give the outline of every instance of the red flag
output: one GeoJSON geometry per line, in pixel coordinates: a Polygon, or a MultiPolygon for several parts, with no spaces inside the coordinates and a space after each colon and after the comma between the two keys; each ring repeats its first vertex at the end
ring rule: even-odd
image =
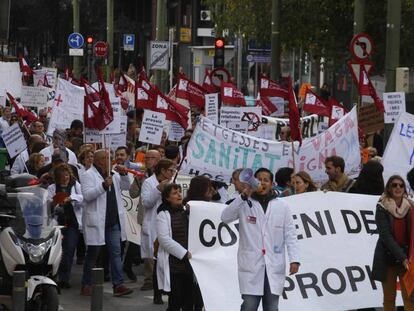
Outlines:
{"type": "Polygon", "coordinates": [[[155,110],[156,108],[154,98],[145,87],[140,84],[140,83],[136,82],[135,85],[135,107],[144,109],[155,110]]]}
{"type": "Polygon", "coordinates": [[[206,68],[205,75],[202,86],[208,93],[213,93],[217,92],[217,89],[215,85],[213,85],[212,80],[211,71],[207,69],[206,68]]]}
{"type": "Polygon", "coordinates": [[[205,94],[208,92],[203,87],[192,81],[183,75],[179,75],[177,80],[176,97],[179,98],[185,99],[189,101],[190,105],[194,105],[200,108],[200,109],[204,109],[205,105],[205,94]]]}
{"type": "Polygon", "coordinates": [[[221,100],[223,104],[225,104],[235,106],[246,106],[246,104],[243,93],[236,88],[232,83],[227,83],[222,81],[221,86],[221,100]]]}
{"type": "Polygon", "coordinates": [[[33,114],[33,113],[23,106],[18,102],[15,99],[10,93],[6,92],[6,94],[11,104],[14,108],[16,112],[17,115],[27,122],[27,124],[29,124],[33,122],[38,120],[37,116],[33,114]]]}
{"type": "Polygon", "coordinates": [[[120,98],[121,107],[125,110],[127,110],[129,106],[129,100],[124,95],[123,97],[123,93],[127,91],[128,87],[128,82],[124,74],[121,71],[120,77],[118,83],[115,83],[114,85],[115,95],[120,98]]]}
{"type": "Polygon", "coordinates": [[[84,87],[86,95],[90,100],[91,102],[95,102],[99,101],[100,97],[99,95],[99,91],[97,90],[91,85],[89,83],[86,79],[82,78],[81,77],[81,82],[83,87],[84,87]]]}
{"type": "Polygon", "coordinates": [[[34,73],[34,72],[23,57],[19,57],[20,70],[23,74],[24,75],[22,76],[26,78],[33,75],[34,73]]]}
{"type": "Polygon", "coordinates": [[[108,124],[112,122],[114,118],[113,113],[112,105],[109,98],[109,94],[107,90],[106,89],[101,70],[98,67],[97,73],[99,89],[99,94],[100,98],[99,105],[98,110],[99,108],[99,118],[101,121],[98,128],[100,130],[104,129],[108,124]]]}
{"type": "Polygon", "coordinates": [[[304,105],[303,107],[304,111],[311,113],[317,114],[321,116],[325,116],[329,117],[330,115],[330,108],[328,103],[310,89],[307,89],[305,95],[304,105]]]}
{"type": "Polygon", "coordinates": [[[289,111],[289,124],[291,132],[291,139],[294,141],[299,141],[300,145],[302,143],[302,139],[300,127],[300,116],[297,104],[296,98],[292,85],[291,79],[289,77],[288,87],[288,91],[289,111]]]}
{"type": "Polygon", "coordinates": [[[259,106],[262,107],[262,114],[268,116],[277,111],[277,109],[276,105],[273,104],[271,98],[263,96],[259,93],[258,99],[255,100],[255,106],[259,106]]]}
{"type": "Polygon", "coordinates": [[[346,108],[333,97],[332,96],[329,100],[330,111],[329,118],[329,127],[333,125],[335,123],[347,113],[348,111],[346,108]]]}
{"type": "Polygon", "coordinates": [[[259,91],[261,95],[262,96],[275,97],[279,97],[283,98],[287,100],[288,98],[288,90],[275,81],[272,80],[262,75],[260,78],[260,87],[259,91]]]}

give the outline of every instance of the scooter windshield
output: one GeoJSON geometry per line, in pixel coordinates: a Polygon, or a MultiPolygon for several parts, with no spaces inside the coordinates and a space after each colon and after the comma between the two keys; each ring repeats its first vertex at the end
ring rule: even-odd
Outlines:
{"type": "Polygon", "coordinates": [[[26,239],[35,239],[37,240],[49,237],[54,228],[54,224],[53,219],[48,212],[46,200],[47,195],[47,191],[39,187],[27,189],[17,194],[18,202],[19,206],[16,210],[16,221],[13,230],[20,236],[26,239]]]}

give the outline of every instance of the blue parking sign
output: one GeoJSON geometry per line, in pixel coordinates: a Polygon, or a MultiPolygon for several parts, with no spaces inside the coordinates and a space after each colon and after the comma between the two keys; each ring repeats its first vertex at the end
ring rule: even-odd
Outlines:
{"type": "Polygon", "coordinates": [[[135,39],[135,35],[133,34],[124,34],[123,39],[123,44],[124,50],[129,51],[133,51],[134,49],[135,39]]]}

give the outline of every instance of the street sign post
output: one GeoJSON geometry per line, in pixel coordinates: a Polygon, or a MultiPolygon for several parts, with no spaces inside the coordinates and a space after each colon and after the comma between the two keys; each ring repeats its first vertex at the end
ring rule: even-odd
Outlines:
{"type": "Polygon", "coordinates": [[[151,41],[151,49],[150,53],[151,57],[150,65],[150,69],[153,69],[168,70],[169,65],[168,61],[169,57],[169,42],[167,41],[151,41]]]}
{"type": "Polygon", "coordinates": [[[100,57],[106,57],[108,52],[108,44],[105,42],[101,41],[97,41],[95,45],[94,46],[94,50],[95,56],[100,57]]]}
{"type": "Polygon", "coordinates": [[[82,48],[84,44],[84,40],[83,36],[79,33],[75,33],[77,32],[70,34],[68,37],[68,43],[70,48],[74,49],[78,49],[82,48]]]}
{"type": "Polygon", "coordinates": [[[124,51],[134,51],[135,39],[135,35],[133,34],[124,34],[123,37],[123,45],[124,51]]]}

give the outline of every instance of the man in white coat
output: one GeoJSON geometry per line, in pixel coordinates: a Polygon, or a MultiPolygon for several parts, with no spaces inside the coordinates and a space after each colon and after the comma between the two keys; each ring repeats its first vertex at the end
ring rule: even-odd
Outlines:
{"type": "MultiPolygon", "coordinates": [[[[94,164],[90,169],[86,171],[82,177],[82,192],[84,199],[84,206],[82,220],[84,239],[87,246],[87,250],[85,258],[83,271],[81,295],[90,296],[92,279],[91,280],[92,269],[95,265],[101,246],[106,244],[110,258],[113,289],[114,296],[120,296],[132,293],[132,290],[124,286],[122,271],[121,246],[121,241],[126,240],[124,208],[122,203],[121,190],[128,190],[130,184],[127,174],[121,174],[117,172],[111,172],[111,167],[109,161],[109,154],[107,150],[97,150],[94,155],[94,164]]],[[[124,167],[120,165],[116,167],[119,172],[123,171],[124,167]]]]}
{"type": "Polygon", "coordinates": [[[221,217],[223,222],[229,223],[238,219],[239,223],[238,275],[240,290],[243,301],[240,311],[256,311],[262,300],[263,311],[274,311],[278,310],[279,297],[283,291],[286,276],[285,257],[286,247],[290,264],[290,274],[296,273],[299,268],[299,254],[296,231],[290,211],[287,205],[282,199],[278,199],[272,189],[273,175],[267,168],[261,168],[254,174],[261,184],[255,191],[247,185],[241,194],[225,208],[221,217]]]}
{"type": "Polygon", "coordinates": [[[40,153],[44,155],[45,159],[45,165],[51,163],[52,156],[54,151],[54,149],[58,148],[66,151],[68,155],[68,163],[75,166],[78,164],[77,158],[73,151],[63,145],[66,138],[66,131],[64,130],[56,129],[53,133],[52,141],[51,145],[41,150],[40,153]]]}

